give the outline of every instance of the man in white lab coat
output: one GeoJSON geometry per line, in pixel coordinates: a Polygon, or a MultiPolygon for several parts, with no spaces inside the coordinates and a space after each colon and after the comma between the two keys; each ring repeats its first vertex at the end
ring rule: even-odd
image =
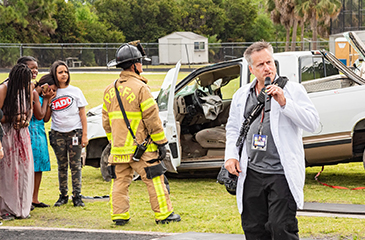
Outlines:
{"type": "Polygon", "coordinates": [[[302,140],[302,129],[313,133],[319,124],[319,117],[315,108],[302,85],[288,81],[283,89],[276,85],[267,85],[267,92],[271,97],[271,111],[263,110],[251,124],[241,152],[235,145],[240,133],[241,125],[258,102],[257,95],[265,85],[265,78],[270,77],[271,82],[278,78],[275,65],[272,46],[268,43],[261,41],[252,44],[245,52],[244,56],[249,65],[250,72],[256,77],[252,83],[241,88],[235,93],[232,100],[229,118],[226,127],[225,167],[232,174],[239,176],[237,187],[237,202],[242,221],[242,226],[247,240],[255,239],[274,239],[278,240],[293,239],[299,239],[296,212],[297,208],[302,209],[304,202],[303,190],[305,178],[305,167],[304,152],[302,140]]]}

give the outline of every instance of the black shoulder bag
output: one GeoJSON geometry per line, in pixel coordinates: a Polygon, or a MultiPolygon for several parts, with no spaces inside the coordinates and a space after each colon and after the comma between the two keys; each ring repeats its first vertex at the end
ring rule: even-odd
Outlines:
{"type": "MultiPolygon", "coordinates": [[[[240,131],[240,134],[236,142],[236,145],[239,149],[239,156],[241,157],[242,148],[251,124],[259,115],[261,111],[264,107],[266,105],[265,111],[270,111],[270,104],[271,96],[268,96],[266,92],[266,86],[268,85],[265,80],[265,87],[261,89],[261,91],[257,98],[258,102],[249,115],[242,124],[240,131]]],[[[238,178],[237,176],[232,174],[225,168],[223,164],[217,178],[218,183],[225,185],[227,191],[232,195],[236,195],[236,190],[238,178]]],[[[271,84],[276,85],[282,88],[284,88],[288,80],[288,77],[280,77],[271,84]]]]}
{"type": "Polygon", "coordinates": [[[116,95],[118,100],[119,106],[123,115],[123,117],[128,129],[132,136],[134,140],[134,141],[137,145],[137,147],[133,155],[132,159],[135,161],[139,161],[144,152],[146,151],[150,136],[151,135],[148,135],[144,142],[140,144],[139,145],[134,134],[132,130],[123,105],[120,96],[120,94],[116,86],[117,80],[116,80],[114,84],[115,92],[116,90],[116,95]]]}

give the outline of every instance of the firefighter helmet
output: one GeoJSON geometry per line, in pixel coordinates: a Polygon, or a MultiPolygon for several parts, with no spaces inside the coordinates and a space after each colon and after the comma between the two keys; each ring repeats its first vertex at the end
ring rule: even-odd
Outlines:
{"type": "Polygon", "coordinates": [[[108,63],[107,66],[110,67],[114,66],[121,67],[125,69],[129,67],[133,64],[141,61],[143,57],[140,51],[134,46],[126,43],[122,45],[117,49],[116,54],[116,59],[113,60],[108,63]]]}

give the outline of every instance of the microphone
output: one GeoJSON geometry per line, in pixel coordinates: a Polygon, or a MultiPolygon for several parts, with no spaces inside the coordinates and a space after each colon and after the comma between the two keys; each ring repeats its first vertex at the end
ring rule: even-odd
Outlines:
{"type": "MultiPolygon", "coordinates": [[[[267,90],[265,90],[265,112],[269,112],[271,109],[271,95],[270,97],[267,93],[267,90]]],[[[271,79],[270,77],[266,77],[265,79],[264,86],[265,84],[265,88],[269,85],[271,84],[271,79]]]]}

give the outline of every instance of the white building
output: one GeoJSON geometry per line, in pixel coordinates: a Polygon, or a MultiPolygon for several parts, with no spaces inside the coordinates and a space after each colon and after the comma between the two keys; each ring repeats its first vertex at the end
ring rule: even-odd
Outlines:
{"type": "Polygon", "coordinates": [[[180,59],[182,64],[189,64],[208,63],[208,40],[207,38],[192,32],[175,32],[166,36],[159,38],[159,64],[176,64],[180,59]]]}

